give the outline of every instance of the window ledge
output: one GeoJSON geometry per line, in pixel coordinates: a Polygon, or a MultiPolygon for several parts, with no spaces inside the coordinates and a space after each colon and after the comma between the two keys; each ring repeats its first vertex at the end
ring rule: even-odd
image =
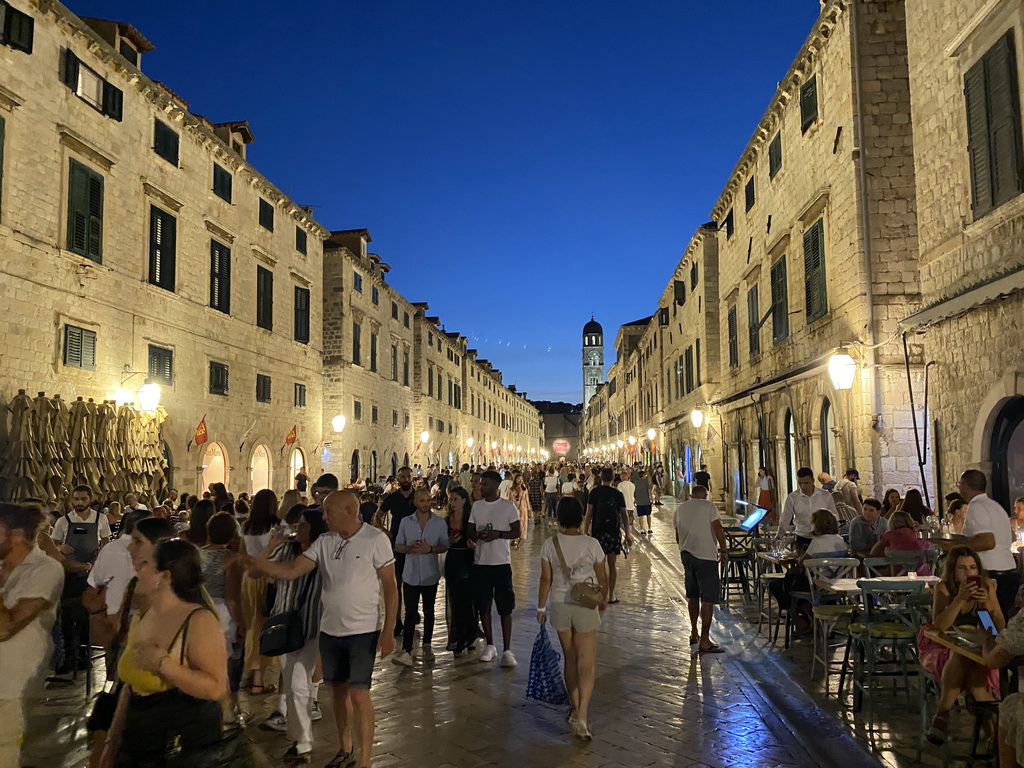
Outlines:
{"type": "Polygon", "coordinates": [[[829,203],[830,191],[830,187],[826,186],[818,189],[812,196],[810,200],[796,217],[797,221],[806,227],[811,223],[822,213],[829,203]]]}
{"type": "Polygon", "coordinates": [[[109,172],[117,162],[116,156],[106,153],[69,127],[58,123],[57,128],[61,143],[88,158],[105,170],[109,172]]]}
{"type": "Polygon", "coordinates": [[[225,240],[227,245],[232,245],[237,237],[235,234],[210,218],[204,216],[204,224],[207,230],[219,238],[225,240]]]}
{"type": "Polygon", "coordinates": [[[24,99],[19,95],[13,91],[1,85],[0,86],[0,107],[9,112],[13,112],[13,110],[23,105],[24,99]]]}
{"type": "Polygon", "coordinates": [[[183,203],[177,200],[164,190],[144,177],[142,179],[143,190],[146,194],[159,200],[165,207],[169,208],[175,213],[179,212],[184,206],[183,203]]]}
{"type": "Polygon", "coordinates": [[[254,245],[253,244],[252,249],[253,256],[258,260],[263,262],[271,267],[276,267],[278,260],[272,256],[269,252],[258,246],[254,245]]]}

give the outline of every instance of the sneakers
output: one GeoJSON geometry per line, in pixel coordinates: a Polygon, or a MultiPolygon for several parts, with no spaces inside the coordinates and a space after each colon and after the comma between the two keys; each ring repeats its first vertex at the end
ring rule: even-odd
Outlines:
{"type": "Polygon", "coordinates": [[[497,657],[497,651],[494,645],[488,643],[478,659],[482,662],[487,662],[494,661],[497,657]]]}
{"type": "Polygon", "coordinates": [[[424,662],[433,662],[435,659],[435,655],[431,647],[427,646],[422,646],[420,652],[420,656],[424,662]]]}
{"type": "Polygon", "coordinates": [[[311,762],[311,752],[299,753],[297,749],[297,741],[283,754],[282,761],[287,765],[309,765],[311,762]]]}
{"type": "Polygon", "coordinates": [[[314,700],[312,704],[311,713],[311,721],[315,722],[321,720],[323,716],[320,706],[318,701],[314,700]]]}
{"type": "Polygon", "coordinates": [[[412,658],[415,659],[420,658],[423,654],[423,650],[421,646],[417,646],[412,649],[411,654],[412,658]]]}
{"type": "Polygon", "coordinates": [[[259,729],[268,731],[283,732],[287,730],[287,718],[279,712],[275,711],[262,722],[258,725],[259,729]]]}
{"type": "Polygon", "coordinates": [[[412,655],[407,651],[403,650],[396,653],[392,658],[393,663],[408,667],[412,667],[414,663],[412,655]]]}
{"type": "Polygon", "coordinates": [[[506,650],[503,654],[501,658],[501,666],[505,668],[513,668],[517,666],[517,662],[511,650],[506,650]]]}

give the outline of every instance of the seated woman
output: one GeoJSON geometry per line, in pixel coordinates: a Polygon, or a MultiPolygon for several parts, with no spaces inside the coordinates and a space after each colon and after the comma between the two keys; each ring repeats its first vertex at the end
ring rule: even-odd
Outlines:
{"type": "Polygon", "coordinates": [[[909,513],[900,510],[893,513],[889,521],[889,530],[882,534],[870,553],[870,557],[883,557],[889,552],[919,552],[920,554],[915,570],[920,575],[931,575],[926,551],[930,545],[929,540],[918,538],[915,521],[909,513]]]}
{"type": "MultiPolygon", "coordinates": [[[[793,592],[809,592],[808,576],[802,566],[804,560],[828,557],[845,557],[849,555],[847,543],[838,533],[838,520],[830,510],[822,508],[812,514],[812,538],[804,553],[799,558],[798,565],[788,571],[784,579],[772,581],[768,589],[778,602],[781,610],[787,611],[791,608],[793,592]]],[[[810,634],[813,626],[811,607],[809,602],[801,600],[793,616],[794,625],[800,634],[810,634]]]]}
{"type": "Polygon", "coordinates": [[[978,554],[963,545],[952,549],[947,557],[941,581],[937,583],[934,592],[931,623],[923,626],[918,637],[919,660],[922,667],[942,683],[937,710],[926,738],[932,743],[940,746],[945,742],[949,711],[961,693],[969,693],[978,701],[991,701],[999,688],[998,674],[958,654],[951,654],[949,649],[925,637],[924,630],[933,628],[943,632],[959,626],[980,626],[978,610],[988,610],[997,628],[1001,630],[1005,623],[996,596],[995,583],[986,576],[978,554]]]}

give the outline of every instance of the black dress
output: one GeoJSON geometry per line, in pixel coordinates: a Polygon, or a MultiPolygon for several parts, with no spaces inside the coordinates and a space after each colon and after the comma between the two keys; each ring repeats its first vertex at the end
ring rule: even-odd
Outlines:
{"type": "Polygon", "coordinates": [[[444,573],[446,586],[446,613],[449,639],[448,650],[461,651],[470,645],[477,637],[478,625],[473,603],[471,574],[474,560],[474,551],[469,548],[465,530],[469,513],[464,513],[461,528],[452,528],[449,520],[449,548],[445,557],[444,573]]]}

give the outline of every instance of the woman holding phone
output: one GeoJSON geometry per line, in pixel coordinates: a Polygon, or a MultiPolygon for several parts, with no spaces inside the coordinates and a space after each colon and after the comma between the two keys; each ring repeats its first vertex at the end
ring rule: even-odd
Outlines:
{"type": "Polygon", "coordinates": [[[945,742],[950,708],[962,692],[970,693],[976,701],[992,701],[999,688],[998,672],[958,654],[951,654],[950,650],[924,637],[924,630],[933,628],[945,632],[956,627],[981,627],[980,611],[987,611],[996,629],[1002,631],[1005,621],[997,600],[995,583],[985,573],[977,553],[963,545],[952,549],[947,556],[941,581],[935,586],[932,613],[932,622],[923,626],[918,639],[920,664],[942,684],[937,709],[927,736],[931,743],[941,745],[945,742]]]}

